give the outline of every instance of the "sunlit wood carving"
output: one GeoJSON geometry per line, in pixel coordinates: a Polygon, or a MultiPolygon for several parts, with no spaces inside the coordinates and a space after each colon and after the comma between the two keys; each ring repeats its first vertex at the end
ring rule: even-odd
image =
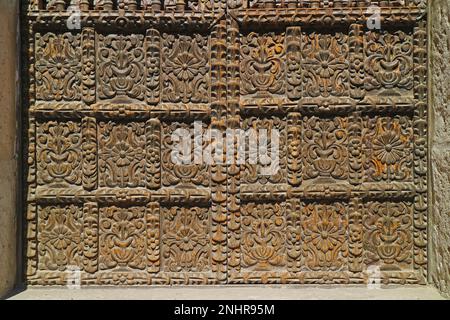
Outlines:
{"type": "MultiPolygon", "coordinates": [[[[147,285],[277,283],[314,284],[366,284],[375,266],[384,283],[424,284],[427,276],[427,40],[425,0],[386,1],[264,0],[211,0],[143,1],[125,0],[79,1],[79,11],[67,10],[78,1],[23,0],[28,29],[24,36],[24,96],[26,189],[24,193],[26,228],[26,279],[30,285],[65,285],[77,269],[83,285],[147,285]],[[227,129],[265,129],[270,136],[265,151],[272,152],[279,141],[279,170],[272,174],[263,174],[271,165],[248,162],[248,157],[257,153],[256,143],[245,144],[246,162],[238,164],[240,141],[234,137],[226,149],[232,161],[205,163],[173,163],[174,131],[184,129],[189,142],[216,151],[225,145],[201,141],[193,133],[196,121],[201,121],[200,133],[216,130],[225,138],[227,129]],[[374,29],[367,23],[371,15],[367,5],[380,5],[381,29],[374,29]],[[278,139],[272,138],[271,131],[279,132],[278,139]]],[[[199,151],[193,148],[187,158],[195,159],[199,151]]]]}

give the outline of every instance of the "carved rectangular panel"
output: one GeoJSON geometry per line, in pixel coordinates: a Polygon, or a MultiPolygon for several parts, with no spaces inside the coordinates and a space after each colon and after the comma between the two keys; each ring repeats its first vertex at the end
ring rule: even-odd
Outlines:
{"type": "Polygon", "coordinates": [[[275,283],[304,284],[363,284],[381,278],[383,283],[424,284],[427,276],[427,63],[426,0],[389,1],[380,6],[381,29],[369,25],[368,1],[223,1],[115,1],[79,1],[80,26],[71,24],[67,1],[29,1],[25,3],[29,30],[24,68],[28,71],[26,111],[26,194],[25,198],[27,283],[31,285],[65,285],[78,276],[82,285],[149,285],[275,283]],[[178,148],[184,144],[189,146],[186,153],[178,148]]]}

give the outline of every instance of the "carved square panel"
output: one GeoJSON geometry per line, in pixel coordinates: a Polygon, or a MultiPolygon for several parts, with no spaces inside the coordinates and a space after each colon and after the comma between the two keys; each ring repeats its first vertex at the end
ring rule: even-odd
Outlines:
{"type": "Polygon", "coordinates": [[[365,77],[365,88],[371,96],[380,94],[397,96],[400,95],[412,95],[413,79],[413,38],[411,32],[400,30],[397,31],[383,30],[381,31],[367,31],[364,36],[364,52],[365,58],[364,63],[365,77]]]}
{"type": "Polygon", "coordinates": [[[146,250],[146,230],[145,207],[134,206],[132,207],[123,207],[112,206],[108,207],[100,207],[99,212],[99,270],[109,270],[118,268],[124,270],[134,270],[132,269],[142,270],[147,267],[146,250]]]}
{"type": "Polygon", "coordinates": [[[209,37],[201,34],[183,35],[185,34],[173,34],[163,33],[161,37],[162,49],[161,54],[162,62],[162,98],[164,102],[181,103],[208,103],[210,95],[209,90],[210,83],[209,48],[209,37]]]}
{"type": "Polygon", "coordinates": [[[365,181],[411,181],[413,177],[413,136],[412,121],[409,116],[399,116],[389,117],[365,117],[363,121],[364,127],[362,134],[363,152],[364,165],[365,173],[364,177],[365,181]]]}
{"type": "Polygon", "coordinates": [[[348,204],[341,202],[326,203],[314,202],[302,204],[301,215],[302,254],[304,257],[304,270],[318,271],[341,271],[347,269],[348,253],[348,204]]]}
{"type": "Polygon", "coordinates": [[[315,180],[320,183],[330,183],[340,180],[346,181],[348,177],[349,164],[348,143],[349,138],[348,127],[348,118],[342,117],[321,118],[313,116],[311,117],[304,117],[303,122],[301,149],[301,153],[303,158],[303,180],[315,180]]]}
{"type": "Polygon", "coordinates": [[[63,33],[64,34],[47,33],[43,34],[37,33],[35,36],[36,47],[35,52],[35,58],[36,96],[37,100],[73,101],[81,99],[82,92],[81,87],[81,34],[63,33]]]}
{"type": "MultiPolygon", "coordinates": [[[[245,139],[245,148],[241,145],[236,146],[236,148],[243,148],[240,150],[245,150],[245,154],[239,156],[245,157],[245,161],[241,168],[241,182],[249,184],[257,184],[262,185],[270,183],[286,183],[286,124],[285,119],[277,116],[264,118],[252,117],[242,119],[242,128],[245,139]]],[[[242,137],[240,143],[244,143],[242,137]]]]}
{"type": "Polygon", "coordinates": [[[396,271],[412,268],[413,244],[413,208],[412,203],[405,201],[398,202],[386,201],[370,201],[364,204],[364,215],[363,219],[364,233],[363,243],[364,253],[364,260],[367,265],[377,265],[381,270],[388,271],[396,271]]]}
{"type": "Polygon", "coordinates": [[[82,244],[83,220],[83,215],[81,207],[74,205],[55,205],[51,206],[38,206],[38,224],[37,229],[38,249],[38,269],[52,271],[64,271],[69,267],[80,267],[83,247],[82,244]]]}
{"type": "Polygon", "coordinates": [[[51,120],[53,121],[39,122],[37,125],[36,134],[37,177],[37,181],[39,185],[48,185],[64,187],[71,185],[80,185],[82,180],[81,163],[82,159],[80,151],[82,142],[81,129],[81,123],[73,121],[65,121],[51,120]]]}
{"type": "Polygon", "coordinates": [[[210,167],[207,163],[206,157],[202,157],[206,154],[214,155],[214,150],[208,147],[206,139],[203,140],[203,133],[207,133],[208,125],[203,122],[200,125],[199,136],[195,135],[194,124],[190,123],[172,122],[172,123],[162,123],[162,152],[161,156],[162,164],[162,185],[167,187],[171,186],[192,187],[208,187],[210,184],[210,167]],[[186,141],[186,151],[182,150],[185,146],[183,141],[186,141]],[[195,136],[202,141],[194,141],[195,136]],[[199,157],[197,161],[196,155],[199,157]]]}
{"type": "Polygon", "coordinates": [[[348,34],[340,32],[333,33],[303,32],[301,40],[301,58],[302,88],[303,96],[310,97],[348,96],[349,92],[349,59],[348,34]]]}
{"type": "Polygon", "coordinates": [[[285,62],[284,33],[270,32],[264,33],[252,32],[241,35],[240,58],[240,67],[241,85],[240,90],[242,96],[253,96],[257,98],[262,98],[284,94],[285,90],[284,78],[285,72],[285,62]]]}
{"type": "Polygon", "coordinates": [[[99,158],[98,162],[99,170],[99,185],[110,187],[130,187],[145,186],[145,175],[146,161],[145,154],[146,146],[145,123],[141,122],[118,123],[113,121],[105,122],[101,121],[98,126],[99,134],[99,158]]]}
{"type": "Polygon", "coordinates": [[[124,97],[144,101],[146,90],[145,54],[144,45],[144,35],[138,34],[129,35],[115,34],[108,35],[98,34],[97,65],[97,77],[98,85],[97,94],[98,98],[103,100],[124,97]]]}
{"type": "Polygon", "coordinates": [[[286,267],[287,261],[286,238],[286,221],[284,205],[277,203],[249,203],[242,206],[241,229],[241,253],[242,251],[241,264],[242,268],[246,270],[263,271],[271,271],[286,267]]]}
{"type": "Polygon", "coordinates": [[[210,209],[202,207],[180,207],[176,206],[168,208],[161,208],[161,261],[163,270],[167,272],[206,272],[211,270],[211,232],[210,209]]]}

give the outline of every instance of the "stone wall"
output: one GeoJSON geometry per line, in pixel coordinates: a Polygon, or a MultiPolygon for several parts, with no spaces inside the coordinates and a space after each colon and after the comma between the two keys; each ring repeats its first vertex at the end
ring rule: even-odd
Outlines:
{"type": "Polygon", "coordinates": [[[17,225],[18,213],[16,199],[17,163],[17,153],[16,134],[17,130],[16,103],[16,63],[18,55],[16,48],[17,23],[18,19],[17,8],[18,1],[14,0],[0,0],[0,108],[1,112],[0,117],[0,297],[4,295],[14,287],[17,271],[17,249],[16,245],[17,233],[17,225]]]}
{"type": "Polygon", "coordinates": [[[444,295],[450,297],[450,2],[446,0],[431,0],[429,9],[430,17],[431,54],[430,58],[431,106],[430,132],[432,176],[433,181],[431,217],[429,223],[429,233],[431,237],[431,248],[429,260],[430,268],[430,277],[432,281],[444,295]]]}

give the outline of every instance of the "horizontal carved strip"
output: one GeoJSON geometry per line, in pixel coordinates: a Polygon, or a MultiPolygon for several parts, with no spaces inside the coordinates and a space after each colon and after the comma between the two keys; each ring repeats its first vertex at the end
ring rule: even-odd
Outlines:
{"type": "MultiPolygon", "coordinates": [[[[188,277],[185,273],[162,272],[154,275],[144,272],[98,272],[94,274],[90,274],[82,271],[80,274],[81,285],[181,285],[185,284],[194,285],[219,284],[220,282],[215,273],[188,273],[188,277]]],[[[74,277],[68,278],[72,274],[68,272],[54,272],[40,271],[34,276],[28,278],[27,282],[31,285],[67,285],[68,281],[74,277]]]]}
{"type": "MultiPolygon", "coordinates": [[[[202,7],[194,0],[180,0],[176,1],[160,0],[149,0],[145,1],[131,0],[78,0],[80,10],[84,12],[95,11],[135,11],[139,10],[154,11],[167,10],[165,11],[187,12],[200,10],[209,11],[216,9],[224,9],[227,4],[225,0],[217,0],[212,3],[203,3],[202,7]]],[[[267,9],[273,8],[276,6],[280,8],[340,8],[354,6],[359,7],[363,7],[371,3],[374,4],[379,1],[358,0],[354,0],[350,2],[346,0],[336,0],[332,1],[324,0],[291,0],[287,1],[273,0],[263,1],[243,0],[228,3],[228,8],[241,10],[246,8],[267,9]]],[[[49,0],[45,1],[35,0],[30,0],[29,11],[43,10],[54,11],[61,11],[70,8],[72,2],[61,0],[49,0]]],[[[427,0],[389,0],[382,2],[382,7],[407,7],[418,3],[420,5],[427,0]]]]}
{"type": "Polygon", "coordinates": [[[355,186],[348,184],[339,183],[333,184],[317,184],[305,185],[297,187],[291,187],[286,184],[268,185],[261,186],[245,184],[241,184],[241,199],[245,201],[283,201],[289,198],[296,198],[308,200],[333,199],[349,199],[356,196],[366,199],[377,199],[384,198],[389,199],[406,198],[411,198],[415,196],[417,192],[416,187],[413,183],[396,183],[392,182],[390,183],[365,183],[355,186]]]}
{"type": "Polygon", "coordinates": [[[178,204],[182,203],[197,204],[209,204],[211,197],[210,190],[206,189],[188,189],[164,188],[156,191],[140,188],[117,189],[115,188],[100,188],[94,191],[88,191],[81,188],[62,188],[38,187],[36,191],[36,195],[34,199],[29,199],[29,201],[35,201],[39,203],[82,203],[90,201],[94,201],[100,204],[120,203],[121,204],[145,204],[149,202],[158,202],[162,204],[178,204]]]}
{"type": "MultiPolygon", "coordinates": [[[[289,8],[271,9],[261,14],[261,10],[256,9],[238,10],[231,10],[230,13],[242,26],[272,23],[276,23],[278,27],[301,23],[312,25],[314,24],[327,25],[359,23],[365,21],[373,15],[373,11],[367,9],[369,7],[347,7],[345,8],[289,8]]],[[[426,11],[416,6],[408,7],[380,7],[381,24],[414,24],[426,11]]]]}
{"type": "Polygon", "coordinates": [[[297,103],[286,103],[281,99],[253,100],[252,103],[246,103],[246,101],[242,101],[240,107],[242,113],[251,115],[284,114],[291,112],[299,112],[303,114],[346,114],[357,111],[363,113],[382,113],[386,112],[393,113],[412,113],[416,107],[416,102],[414,98],[406,97],[383,97],[375,96],[373,97],[367,97],[363,100],[359,101],[349,98],[331,98],[327,99],[307,98],[303,98],[297,103]]]}
{"type": "MultiPolygon", "coordinates": [[[[256,283],[262,283],[271,284],[281,284],[285,283],[294,284],[368,284],[368,276],[366,273],[338,272],[323,271],[313,272],[307,271],[305,272],[294,273],[284,272],[273,272],[269,273],[255,272],[231,273],[228,283],[231,284],[240,284],[245,283],[249,284],[256,283]]],[[[417,271],[401,271],[397,272],[393,271],[380,271],[381,284],[424,284],[425,280],[417,271]]]]}
{"type": "MultiPolygon", "coordinates": [[[[122,12],[115,12],[92,11],[88,12],[80,12],[79,16],[81,27],[98,27],[117,28],[121,29],[128,28],[140,28],[144,29],[162,25],[174,28],[186,28],[190,30],[194,30],[205,31],[223,16],[223,12],[216,13],[210,12],[152,12],[144,11],[122,12]]],[[[54,28],[60,26],[66,27],[68,19],[72,16],[73,12],[67,11],[50,12],[48,11],[41,11],[37,12],[31,12],[27,15],[33,28],[48,27],[54,28]]]]}
{"type": "MultiPolygon", "coordinates": [[[[364,272],[357,273],[347,272],[311,272],[309,271],[296,273],[284,272],[256,272],[231,273],[227,284],[259,284],[263,283],[268,284],[281,284],[285,283],[294,284],[366,284],[368,279],[368,274],[364,272]]],[[[182,273],[163,272],[156,275],[152,275],[145,272],[100,272],[92,274],[80,271],[81,285],[154,285],[209,284],[217,284],[219,280],[215,278],[215,274],[207,273],[189,273],[189,278],[182,273]]],[[[381,284],[425,284],[423,277],[417,271],[380,271],[381,284]]],[[[28,283],[32,285],[67,285],[69,272],[56,272],[38,271],[36,274],[28,278],[28,283]]]]}
{"type": "Polygon", "coordinates": [[[80,102],[63,102],[59,103],[43,102],[39,102],[30,107],[30,113],[43,118],[52,118],[56,117],[66,119],[80,119],[87,116],[107,119],[128,118],[135,120],[146,120],[151,118],[168,119],[174,120],[181,119],[208,119],[211,115],[211,109],[209,105],[205,104],[160,104],[157,106],[152,106],[145,104],[122,104],[100,103],[89,106],[80,102]]]}

